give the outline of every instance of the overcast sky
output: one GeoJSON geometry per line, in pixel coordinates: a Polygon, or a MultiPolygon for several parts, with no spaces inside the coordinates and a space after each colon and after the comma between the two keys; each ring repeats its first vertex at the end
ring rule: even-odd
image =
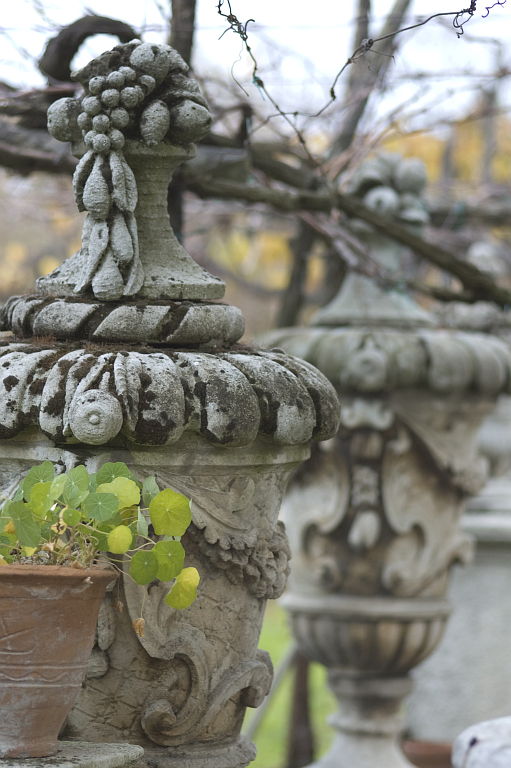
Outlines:
{"type": "MultiPolygon", "coordinates": [[[[249,25],[250,41],[255,54],[261,63],[264,80],[284,109],[317,108],[326,100],[333,78],[350,53],[354,0],[231,0],[232,8],[242,22],[253,17],[256,23],[249,25]]],[[[488,19],[481,18],[486,9],[479,0],[480,9],[466,27],[466,36],[459,39],[447,20],[442,26],[438,21],[401,35],[401,48],[390,68],[390,89],[379,108],[388,110],[411,98],[421,99],[436,114],[460,118],[474,97],[468,73],[485,75],[494,70],[497,60],[498,45],[469,42],[469,36],[495,37],[501,44],[501,64],[509,64],[511,1],[505,6],[492,8],[488,19]],[[439,74],[434,80],[412,86],[402,84],[408,73],[418,70],[439,74]]],[[[43,85],[44,81],[34,65],[44,48],[46,40],[57,32],[59,26],[74,21],[88,10],[127,21],[148,40],[164,41],[166,27],[163,16],[170,4],[168,0],[13,0],[8,4],[3,2],[1,20],[0,79],[21,87],[43,85]]],[[[261,96],[251,84],[251,71],[246,54],[240,56],[240,39],[230,31],[218,40],[226,25],[216,11],[217,0],[198,0],[197,25],[193,65],[198,74],[214,74],[232,82],[231,70],[253,99],[261,101],[261,96]]],[[[408,21],[412,22],[436,12],[457,9],[469,1],[463,0],[414,0],[408,21]]],[[[112,46],[112,39],[97,38],[83,47],[76,64],[82,64],[101,51],[112,46]]],[[[390,0],[372,0],[378,22],[370,32],[374,36],[383,16],[393,4],[390,0]]],[[[509,89],[506,85],[502,91],[503,105],[511,101],[509,89]]],[[[369,60],[358,65],[370,66],[369,60]]]]}

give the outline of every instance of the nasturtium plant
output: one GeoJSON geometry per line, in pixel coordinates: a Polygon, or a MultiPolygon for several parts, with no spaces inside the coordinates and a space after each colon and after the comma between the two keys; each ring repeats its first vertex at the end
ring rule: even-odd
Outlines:
{"type": "MultiPolygon", "coordinates": [[[[6,498],[0,511],[0,566],[17,562],[35,565],[58,565],[86,568],[109,555],[109,559],[117,568],[125,560],[129,561],[129,574],[138,585],[147,585],[155,579],[173,584],[164,601],[172,608],[185,609],[195,600],[200,576],[192,566],[184,568],[185,551],[180,541],[191,521],[190,500],[171,489],[160,490],[153,476],[140,483],[123,462],[107,463],[96,473],[89,474],[85,467],[80,466],[55,476],[53,464],[45,460],[41,465],[31,468],[11,498],[6,498]]],[[[142,617],[135,628],[138,633],[143,632],[142,617]]]]}

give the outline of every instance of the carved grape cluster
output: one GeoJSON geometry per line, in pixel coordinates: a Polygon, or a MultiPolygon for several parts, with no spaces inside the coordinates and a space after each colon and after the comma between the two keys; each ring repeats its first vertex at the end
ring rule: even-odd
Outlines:
{"type": "Polygon", "coordinates": [[[122,66],[106,76],[95,76],[90,79],[88,89],[91,95],[84,98],[81,104],[82,110],[77,119],[78,125],[81,129],[86,147],[104,156],[111,150],[121,150],[125,144],[124,129],[135,120],[135,110],[156,87],[156,80],[148,74],[138,75],[132,67],[122,66]]]}

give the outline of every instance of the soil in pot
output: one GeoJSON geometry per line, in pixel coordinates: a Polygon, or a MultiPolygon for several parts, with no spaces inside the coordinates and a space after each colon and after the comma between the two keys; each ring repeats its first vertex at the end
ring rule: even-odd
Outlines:
{"type": "Polygon", "coordinates": [[[9,565],[0,567],[0,757],[33,758],[56,754],[58,733],[77,697],[85,675],[87,663],[92,649],[99,610],[107,585],[118,577],[116,572],[106,568],[94,568],[85,570],[56,566],[9,565]]]}

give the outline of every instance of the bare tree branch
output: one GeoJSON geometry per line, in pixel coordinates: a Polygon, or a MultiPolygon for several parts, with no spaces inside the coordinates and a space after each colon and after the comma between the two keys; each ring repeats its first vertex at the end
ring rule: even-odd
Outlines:
{"type": "MultiPolygon", "coordinates": [[[[342,153],[350,147],[358,125],[363,115],[372,92],[382,73],[387,67],[395,48],[394,39],[412,0],[395,0],[394,6],[389,13],[383,26],[377,38],[385,38],[378,48],[379,56],[372,55],[370,62],[364,57],[360,58],[351,69],[349,82],[343,105],[345,112],[340,131],[334,140],[330,152],[330,156],[342,153]]],[[[360,50],[365,38],[360,37],[364,30],[368,31],[368,18],[365,25],[359,21],[355,35],[354,50],[360,50]]],[[[370,10],[370,0],[359,0],[359,20],[364,13],[368,14],[370,10]]]]}
{"type": "Polygon", "coordinates": [[[180,53],[186,63],[190,65],[192,52],[195,24],[196,0],[171,0],[172,11],[170,41],[170,45],[180,53]]]}
{"type": "Polygon", "coordinates": [[[302,190],[298,192],[290,192],[228,182],[220,182],[203,179],[188,186],[200,197],[215,197],[236,199],[269,204],[280,210],[289,211],[309,211],[314,210],[328,212],[336,208],[350,216],[361,219],[372,225],[376,230],[407,247],[436,266],[458,278],[466,290],[477,300],[490,300],[503,307],[511,304],[511,292],[497,285],[490,275],[480,270],[472,264],[461,260],[453,253],[429,242],[419,237],[400,225],[380,215],[355,198],[338,193],[331,195],[324,191],[312,192],[302,190]]]}
{"type": "Polygon", "coordinates": [[[71,72],[70,67],[72,59],[84,41],[89,37],[99,34],[109,34],[117,36],[123,44],[139,36],[133,28],[120,20],[89,14],[62,29],[56,37],[50,39],[39,62],[39,70],[53,81],[69,82],[71,78],[71,72]]]}

